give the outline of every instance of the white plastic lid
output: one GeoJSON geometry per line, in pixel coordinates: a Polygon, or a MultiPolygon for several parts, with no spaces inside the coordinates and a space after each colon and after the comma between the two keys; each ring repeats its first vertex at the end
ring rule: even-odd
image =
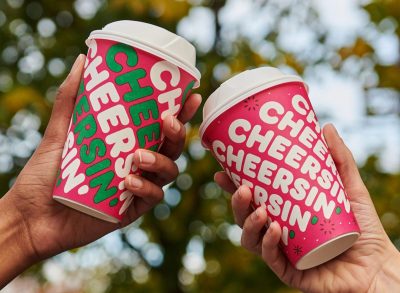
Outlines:
{"type": "Polygon", "coordinates": [[[195,47],[183,38],[167,30],[157,26],[143,22],[127,20],[123,20],[109,23],[101,30],[96,30],[91,33],[85,43],[89,45],[89,41],[96,38],[112,40],[131,45],[164,59],[178,66],[196,78],[196,81],[194,87],[197,88],[200,84],[200,73],[195,66],[196,62],[196,54],[195,47]]]}
{"type": "Polygon", "coordinates": [[[271,67],[261,67],[259,68],[245,71],[234,76],[223,83],[212,93],[204,104],[203,113],[203,121],[200,127],[200,137],[202,137],[206,129],[211,123],[214,120],[225,111],[250,96],[256,93],[279,84],[290,82],[304,82],[300,77],[293,75],[287,75],[281,72],[279,69],[271,67]]]}

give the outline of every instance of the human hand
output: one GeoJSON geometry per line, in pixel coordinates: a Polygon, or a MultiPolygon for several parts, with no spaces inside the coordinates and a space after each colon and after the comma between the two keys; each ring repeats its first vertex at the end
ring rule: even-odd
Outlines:
{"type": "MultiPolygon", "coordinates": [[[[171,116],[165,117],[163,125],[163,131],[165,139],[159,153],[143,150],[137,150],[134,154],[134,164],[144,171],[143,176],[129,175],[125,180],[125,187],[134,193],[134,199],[122,223],[114,224],[97,219],[62,205],[52,199],[52,193],[71,116],[74,107],[75,99],[83,69],[85,55],[79,55],[69,75],[59,89],[50,120],[42,141],[40,145],[22,171],[11,189],[0,201],[0,211],[7,211],[6,216],[14,218],[13,223],[18,223],[20,239],[13,245],[19,245],[29,263],[28,266],[32,263],[59,253],[63,251],[87,244],[118,228],[128,225],[156,205],[163,197],[162,186],[173,181],[178,174],[177,165],[172,161],[177,159],[182,151],[185,139],[185,129],[183,125],[193,117],[201,102],[201,96],[195,93],[189,97],[177,119],[171,116]]],[[[0,277],[2,272],[0,263],[0,277]]],[[[0,220],[5,222],[5,217],[0,220]]]]}
{"type": "Polygon", "coordinates": [[[400,265],[400,254],[391,242],[381,224],[369,194],[360,176],[351,152],[345,145],[333,125],[327,125],[323,130],[325,138],[335,162],[346,191],[350,199],[351,206],[361,230],[361,236],[349,250],[332,260],[315,268],[303,271],[297,270],[292,266],[278,247],[281,235],[281,228],[277,222],[272,222],[266,232],[265,227],[268,218],[267,211],[261,207],[254,211],[251,207],[252,193],[246,185],[237,189],[224,172],[218,172],[215,176],[215,181],[224,189],[232,194],[232,207],[236,223],[243,228],[241,242],[242,246],[255,254],[260,255],[273,272],[286,284],[306,292],[398,292],[400,288],[400,275],[397,270],[400,265]]]}

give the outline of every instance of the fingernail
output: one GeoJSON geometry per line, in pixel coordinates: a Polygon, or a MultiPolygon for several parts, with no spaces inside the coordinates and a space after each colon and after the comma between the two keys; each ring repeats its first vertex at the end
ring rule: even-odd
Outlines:
{"type": "Polygon", "coordinates": [[[270,224],[267,230],[267,235],[270,235],[272,232],[271,226],[270,224]]]}
{"type": "Polygon", "coordinates": [[[76,59],[71,69],[70,73],[72,74],[78,69],[78,65],[81,63],[82,57],[85,55],[81,54],[76,58],[76,59]]]}
{"type": "Polygon", "coordinates": [[[253,214],[253,219],[254,221],[258,219],[260,215],[260,212],[258,207],[253,214]]]}
{"type": "Polygon", "coordinates": [[[131,176],[128,181],[130,186],[134,188],[140,188],[144,185],[143,184],[142,180],[136,177],[131,176]]]}
{"type": "Polygon", "coordinates": [[[155,163],[156,159],[154,155],[152,153],[145,151],[137,151],[139,152],[139,156],[140,164],[151,164],[155,163]]]}
{"type": "Polygon", "coordinates": [[[336,127],[332,124],[331,125],[336,135],[339,136],[339,134],[336,127]]]}
{"type": "Polygon", "coordinates": [[[239,187],[237,194],[238,192],[238,199],[242,199],[241,187],[239,187]]]}
{"type": "Polygon", "coordinates": [[[271,229],[273,225],[276,225],[274,223],[276,222],[274,221],[270,223],[268,229],[267,228],[267,233],[270,234],[272,233],[272,229],[271,229]]]}
{"type": "Polygon", "coordinates": [[[176,133],[180,131],[180,126],[179,124],[173,116],[171,116],[171,123],[170,125],[172,130],[176,133]]]}

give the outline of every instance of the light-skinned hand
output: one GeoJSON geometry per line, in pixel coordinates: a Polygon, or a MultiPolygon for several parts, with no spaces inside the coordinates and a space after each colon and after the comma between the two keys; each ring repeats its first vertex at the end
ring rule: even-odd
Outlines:
{"type": "Polygon", "coordinates": [[[306,292],[400,292],[400,254],[391,242],[384,230],[379,219],[368,191],[363,183],[352,155],[337,132],[333,125],[328,125],[322,130],[350,200],[352,209],[361,229],[361,236],[353,246],[343,254],[328,262],[312,269],[301,271],[296,269],[292,266],[278,247],[281,235],[281,228],[277,222],[272,222],[266,231],[265,227],[268,217],[266,210],[262,208],[253,211],[251,207],[252,194],[248,186],[242,186],[237,190],[227,175],[223,172],[215,173],[215,181],[224,189],[232,194],[232,207],[236,223],[243,228],[241,242],[242,246],[248,250],[260,256],[275,274],[286,284],[306,292]]]}

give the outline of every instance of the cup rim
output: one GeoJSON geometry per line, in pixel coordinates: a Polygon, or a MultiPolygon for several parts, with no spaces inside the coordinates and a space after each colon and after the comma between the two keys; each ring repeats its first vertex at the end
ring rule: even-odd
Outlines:
{"type": "Polygon", "coordinates": [[[267,89],[275,86],[292,82],[298,82],[303,83],[307,91],[308,88],[304,81],[300,77],[293,75],[287,75],[280,78],[265,82],[251,88],[247,88],[240,92],[232,96],[224,103],[215,108],[207,115],[206,119],[204,119],[199,128],[199,134],[203,147],[208,148],[203,141],[203,136],[207,129],[214,120],[218,118],[221,114],[240,102],[244,100],[250,96],[267,89]]]}
{"type": "Polygon", "coordinates": [[[357,231],[352,231],[337,236],[327,241],[316,247],[303,256],[297,261],[295,265],[296,269],[303,270],[309,269],[320,265],[338,256],[349,249],[358,239],[361,235],[361,232],[357,231]],[[331,247],[334,245],[339,246],[339,248],[335,251],[324,253],[324,257],[318,258],[319,255],[324,248],[331,247]],[[338,245],[337,241],[346,240],[349,242],[345,242],[342,246],[338,245]],[[316,258],[315,254],[318,256],[316,258]],[[317,260],[314,260],[315,257],[317,260]]]}
{"type": "Polygon", "coordinates": [[[118,32],[110,32],[103,30],[93,30],[88,37],[85,42],[88,47],[91,39],[102,39],[120,42],[126,44],[133,46],[150,53],[174,64],[193,76],[196,79],[195,82],[194,88],[198,88],[200,85],[200,81],[201,75],[199,70],[194,66],[182,58],[170,52],[163,51],[162,49],[158,48],[150,43],[143,40],[140,40],[126,34],[118,32]]]}
{"type": "Polygon", "coordinates": [[[81,203],[62,196],[57,195],[53,194],[53,199],[58,202],[68,207],[76,210],[85,214],[102,220],[105,221],[113,223],[118,223],[121,221],[120,220],[110,215],[86,205],[81,203]]]}

